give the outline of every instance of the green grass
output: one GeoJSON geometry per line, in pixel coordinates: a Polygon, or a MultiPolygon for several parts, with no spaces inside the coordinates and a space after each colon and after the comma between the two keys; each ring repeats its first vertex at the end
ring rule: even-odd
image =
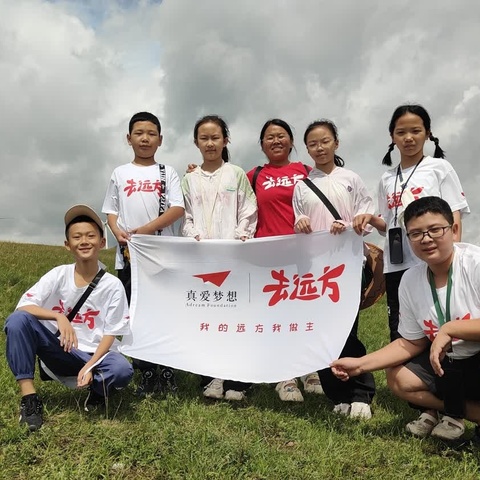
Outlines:
{"type": "MultiPolygon", "coordinates": [[[[178,373],[180,395],[174,397],[139,400],[133,396],[133,385],[111,399],[107,414],[100,413],[88,414],[82,408],[85,392],[67,389],[53,382],[37,383],[45,406],[45,423],[40,431],[30,435],[18,425],[19,396],[16,383],[5,361],[5,334],[0,339],[0,479],[256,479],[459,479],[466,480],[480,478],[479,454],[476,450],[456,451],[433,439],[418,440],[403,432],[405,423],[415,417],[415,412],[391,395],[386,387],[384,372],[375,373],[378,391],[373,405],[374,417],[369,421],[356,421],[332,415],[330,402],[323,396],[307,396],[303,404],[285,404],[279,400],[272,386],[258,385],[250,392],[247,401],[239,405],[205,400],[200,396],[198,377],[187,373],[178,373]]],[[[0,242],[1,257],[0,266],[0,317],[2,324],[24,291],[53,266],[72,261],[69,254],[63,248],[0,242]]],[[[361,315],[360,333],[369,351],[380,348],[388,339],[385,303],[381,302],[361,315]]],[[[113,269],[113,250],[102,252],[101,260],[113,269]]]]}

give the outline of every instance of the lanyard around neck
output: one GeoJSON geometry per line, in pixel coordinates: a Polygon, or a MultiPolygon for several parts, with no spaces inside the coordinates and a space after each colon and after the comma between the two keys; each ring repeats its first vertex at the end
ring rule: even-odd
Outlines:
{"type": "Polygon", "coordinates": [[[429,282],[431,290],[435,308],[440,326],[447,322],[451,320],[450,315],[450,304],[452,285],[452,278],[453,262],[449,268],[448,273],[447,288],[446,297],[445,316],[442,312],[435,284],[433,272],[428,267],[428,274],[429,282]]]}
{"type": "MultiPolygon", "coordinates": [[[[400,179],[401,190],[399,200],[401,203],[404,191],[407,185],[415,171],[419,165],[425,157],[423,155],[422,157],[415,166],[413,170],[408,177],[407,179],[403,184],[403,177],[400,165],[398,165],[397,172],[395,180],[394,189],[394,197],[396,198],[397,180],[400,179]]],[[[398,209],[398,202],[395,198],[395,207],[394,224],[395,228],[397,225],[398,209]]]]}

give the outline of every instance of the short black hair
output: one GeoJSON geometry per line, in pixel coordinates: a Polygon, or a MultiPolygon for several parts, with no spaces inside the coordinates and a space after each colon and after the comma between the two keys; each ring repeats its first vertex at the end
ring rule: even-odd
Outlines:
{"type": "Polygon", "coordinates": [[[158,130],[159,136],[161,133],[161,125],[159,119],[153,114],[149,112],[139,112],[135,114],[134,114],[130,120],[129,123],[129,134],[131,134],[133,129],[133,127],[136,122],[147,121],[148,121],[156,125],[158,130]]]}
{"type": "Polygon", "coordinates": [[[91,217],[84,215],[80,215],[71,220],[66,226],[65,231],[65,235],[67,240],[69,239],[68,234],[69,234],[69,230],[72,225],[79,223],[89,223],[95,225],[98,230],[100,234],[101,238],[104,238],[104,230],[98,225],[96,221],[94,221],[91,217]]]}
{"type": "Polygon", "coordinates": [[[428,196],[417,199],[408,205],[404,212],[404,222],[405,228],[412,219],[422,216],[427,213],[440,214],[445,218],[450,225],[453,225],[454,219],[452,211],[448,203],[442,198],[435,196],[428,196]]]}
{"type": "MultiPolygon", "coordinates": [[[[271,125],[278,126],[284,129],[287,133],[293,145],[294,140],[294,136],[292,130],[292,129],[289,124],[285,121],[281,119],[275,118],[266,121],[261,130],[259,141],[260,145],[263,145],[263,141],[267,128],[271,125]]],[[[290,153],[292,149],[291,147],[290,151],[290,153]]]]}

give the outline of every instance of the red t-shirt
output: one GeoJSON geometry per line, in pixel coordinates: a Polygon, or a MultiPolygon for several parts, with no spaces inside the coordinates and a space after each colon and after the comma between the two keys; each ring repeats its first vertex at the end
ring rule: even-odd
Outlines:
{"type": "MultiPolygon", "coordinates": [[[[294,214],[292,204],[292,200],[295,184],[300,180],[307,176],[311,168],[306,166],[300,162],[296,162],[281,166],[266,164],[259,173],[256,180],[255,185],[252,186],[256,194],[258,207],[258,217],[257,230],[255,236],[256,238],[271,236],[285,235],[294,233],[294,214]]],[[[254,174],[257,166],[246,174],[252,184],[254,174]]]]}

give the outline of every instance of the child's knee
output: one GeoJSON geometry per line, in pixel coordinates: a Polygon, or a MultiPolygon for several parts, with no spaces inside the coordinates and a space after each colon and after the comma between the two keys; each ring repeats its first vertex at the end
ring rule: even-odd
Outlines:
{"type": "Polygon", "coordinates": [[[401,396],[401,394],[407,387],[402,371],[405,367],[403,365],[399,366],[386,369],[386,376],[387,384],[390,390],[397,396],[401,396]]]}
{"type": "Polygon", "coordinates": [[[427,390],[427,387],[419,377],[418,377],[411,371],[403,365],[390,368],[386,370],[387,385],[392,392],[398,397],[403,398],[403,395],[408,393],[415,392],[422,390],[427,390]]]}
{"type": "Polygon", "coordinates": [[[120,354],[118,354],[115,362],[112,366],[112,372],[114,379],[114,383],[116,388],[122,388],[128,385],[132,378],[134,373],[133,368],[130,362],[124,357],[120,354]]]}
{"type": "Polygon", "coordinates": [[[17,310],[7,317],[5,323],[4,330],[7,335],[17,332],[22,331],[34,321],[36,321],[36,317],[29,313],[21,310],[17,310]]]}

